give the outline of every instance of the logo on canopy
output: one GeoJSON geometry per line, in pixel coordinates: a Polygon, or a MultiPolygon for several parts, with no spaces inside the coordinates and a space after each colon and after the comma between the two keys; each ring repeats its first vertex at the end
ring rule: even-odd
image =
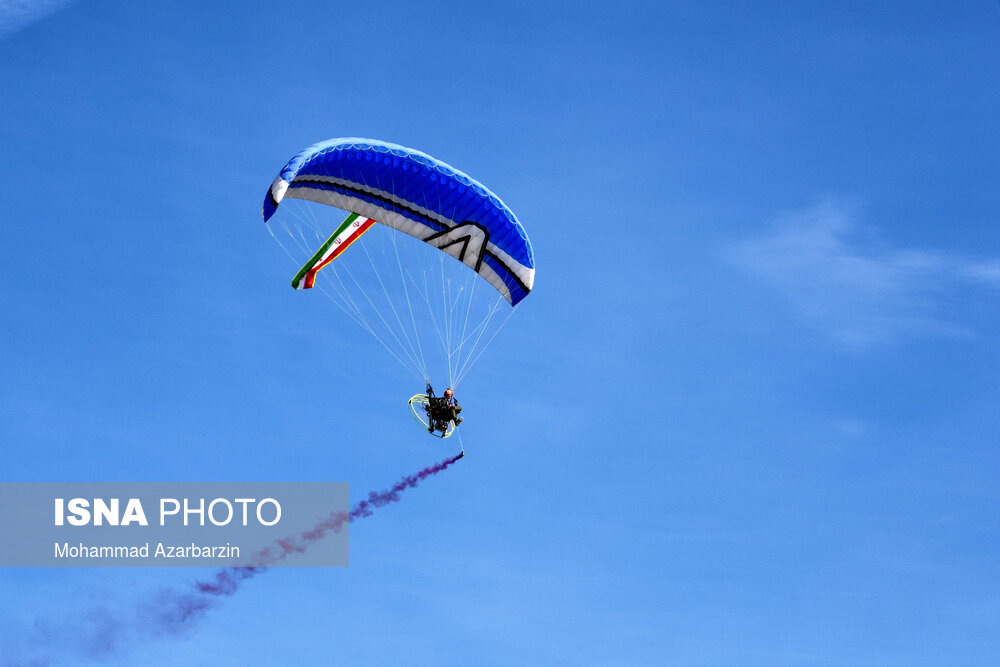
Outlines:
{"type": "Polygon", "coordinates": [[[429,244],[451,255],[468,266],[479,272],[483,262],[489,238],[489,232],[477,222],[467,221],[450,228],[433,234],[423,240],[429,244]]]}

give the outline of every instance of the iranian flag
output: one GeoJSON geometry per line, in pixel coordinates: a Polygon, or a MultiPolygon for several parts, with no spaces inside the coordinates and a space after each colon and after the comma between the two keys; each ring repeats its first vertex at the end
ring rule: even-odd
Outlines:
{"type": "Polygon", "coordinates": [[[352,212],[339,227],[299,271],[291,283],[294,289],[308,289],[314,286],[316,273],[335,259],[368,230],[376,222],[352,212]]]}

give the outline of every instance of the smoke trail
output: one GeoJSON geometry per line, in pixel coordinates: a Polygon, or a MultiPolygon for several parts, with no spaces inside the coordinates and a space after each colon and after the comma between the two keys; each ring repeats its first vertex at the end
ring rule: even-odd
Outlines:
{"type": "Polygon", "coordinates": [[[271,546],[263,549],[251,558],[252,566],[220,568],[211,580],[195,582],[195,587],[200,594],[210,596],[231,596],[237,591],[241,583],[267,570],[267,568],[291,554],[304,552],[310,543],[320,539],[330,532],[339,532],[345,524],[371,516],[375,510],[400,500],[403,491],[417,486],[419,482],[444,470],[464,456],[464,450],[460,454],[423,469],[415,474],[406,476],[389,489],[378,492],[372,490],[366,499],[359,502],[348,512],[335,512],[309,530],[297,536],[278,540],[271,546]]]}
{"type": "Polygon", "coordinates": [[[37,620],[31,632],[17,637],[0,637],[0,667],[11,665],[48,665],[61,653],[89,659],[107,659],[129,643],[167,637],[181,637],[190,634],[202,618],[224,598],[234,595],[244,582],[266,571],[272,565],[292,554],[304,551],[312,543],[356,520],[371,516],[375,510],[400,501],[403,491],[415,487],[422,481],[443,471],[464,456],[463,452],[401,479],[389,489],[371,492],[348,512],[334,512],[312,528],[296,536],[278,540],[252,557],[250,566],[221,568],[207,581],[196,581],[187,589],[165,589],[138,604],[126,613],[115,613],[106,607],[89,610],[86,614],[76,616],[73,623],[58,623],[43,619],[37,620]]]}

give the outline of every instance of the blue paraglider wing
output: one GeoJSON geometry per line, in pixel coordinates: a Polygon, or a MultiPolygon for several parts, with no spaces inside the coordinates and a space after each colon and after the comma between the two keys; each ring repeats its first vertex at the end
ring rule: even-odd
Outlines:
{"type": "Polygon", "coordinates": [[[525,230],[510,209],[486,187],[460,171],[419,151],[380,141],[356,138],[338,138],[316,144],[302,151],[289,161],[272,184],[265,199],[262,214],[265,222],[274,214],[284,197],[305,199],[353,212],[413,236],[451,255],[484,277],[514,306],[532,290],[534,274],[533,252],[525,230]]]}

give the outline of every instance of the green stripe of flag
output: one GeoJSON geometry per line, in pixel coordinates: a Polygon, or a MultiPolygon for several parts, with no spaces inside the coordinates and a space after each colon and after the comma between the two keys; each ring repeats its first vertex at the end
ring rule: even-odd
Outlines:
{"type": "Polygon", "coordinates": [[[360,216],[356,213],[351,213],[345,220],[317,251],[312,257],[299,271],[295,276],[290,284],[294,287],[301,281],[311,268],[321,260],[335,240],[352,222],[360,216]]]}

